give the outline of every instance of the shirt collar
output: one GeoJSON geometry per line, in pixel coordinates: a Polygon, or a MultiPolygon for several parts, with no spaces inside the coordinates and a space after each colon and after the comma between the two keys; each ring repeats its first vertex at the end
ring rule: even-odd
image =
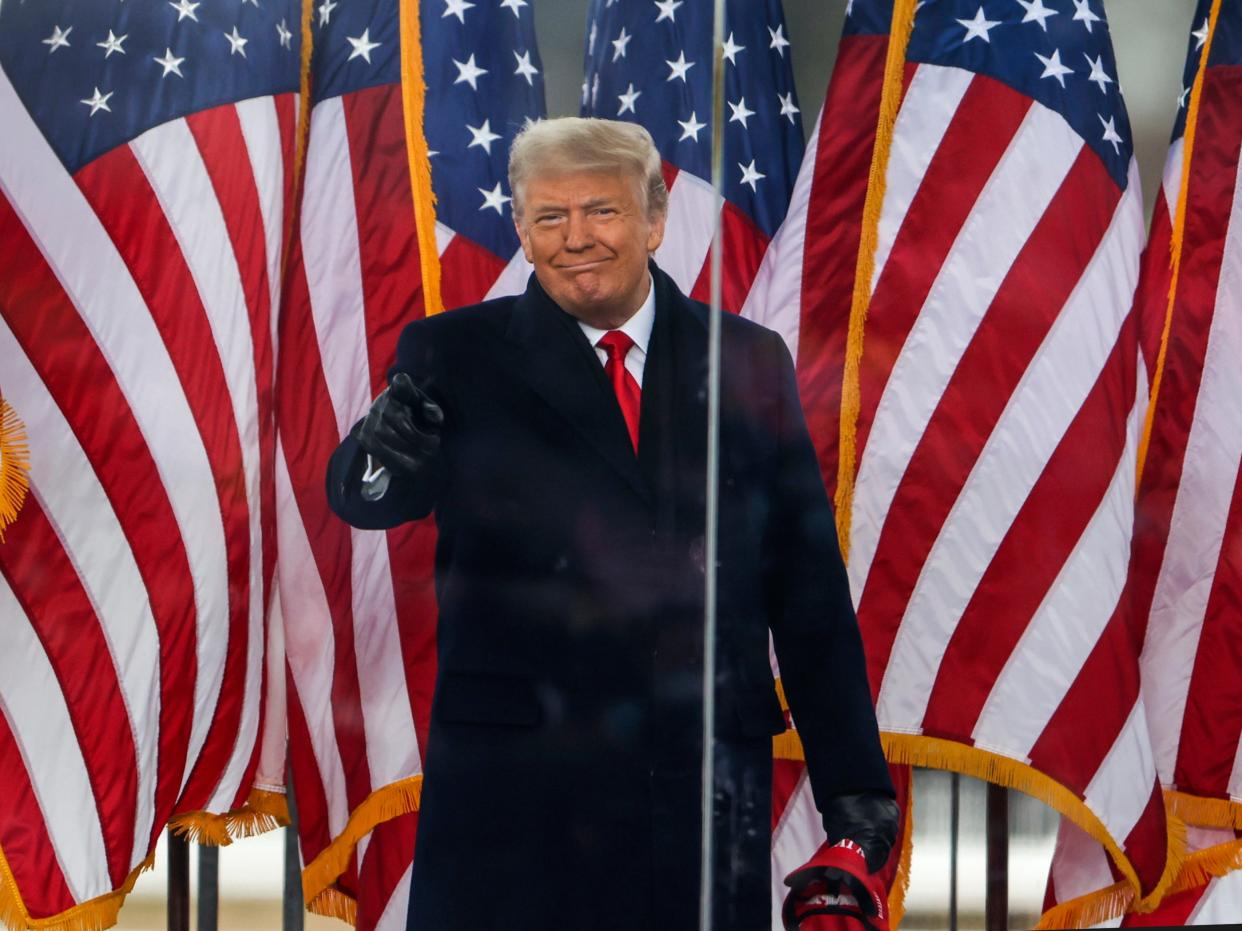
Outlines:
{"type": "MultiPolygon", "coordinates": [[[[649,275],[649,286],[646,298],[641,306],[622,326],[617,329],[629,336],[636,348],[646,354],[654,324],[655,304],[654,282],[649,275]]],[[[609,331],[592,327],[578,319],[579,325],[593,347],[609,331]]]]}

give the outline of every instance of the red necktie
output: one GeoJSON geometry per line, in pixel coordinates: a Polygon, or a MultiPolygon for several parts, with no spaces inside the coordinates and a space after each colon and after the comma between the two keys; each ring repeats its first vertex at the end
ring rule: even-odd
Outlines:
{"type": "Polygon", "coordinates": [[[605,373],[612,385],[627,426],[635,453],[638,449],[639,423],[641,404],[641,393],[639,385],[624,363],[625,357],[634,343],[630,337],[621,331],[609,331],[595,344],[600,348],[604,349],[608,356],[605,365],[605,373]]]}

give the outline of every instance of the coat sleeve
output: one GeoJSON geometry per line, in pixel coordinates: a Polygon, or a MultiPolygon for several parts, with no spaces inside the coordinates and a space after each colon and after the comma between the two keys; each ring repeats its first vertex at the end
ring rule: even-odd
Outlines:
{"type": "MultiPolygon", "coordinates": [[[[362,478],[366,465],[366,454],[351,435],[347,435],[330,457],[326,477],[326,491],[330,507],[339,518],[360,529],[389,529],[407,521],[425,518],[435,507],[445,485],[446,471],[443,453],[430,461],[413,477],[392,475],[387,491],[377,500],[366,500],[362,494],[362,478]]],[[[436,333],[427,325],[428,321],[420,320],[406,326],[399,340],[396,361],[388,373],[389,381],[398,372],[405,371],[447,411],[446,381],[439,373],[436,333]]]]}
{"type": "Polygon", "coordinates": [[[772,333],[765,375],[779,378],[775,422],[777,459],[771,531],[765,550],[765,591],[769,621],[785,693],[804,749],[813,793],[820,810],[835,795],[872,791],[894,796],[880,742],[861,638],[850,595],[848,580],[838,543],[834,518],[801,408],[792,361],[783,341],[772,333]]]}

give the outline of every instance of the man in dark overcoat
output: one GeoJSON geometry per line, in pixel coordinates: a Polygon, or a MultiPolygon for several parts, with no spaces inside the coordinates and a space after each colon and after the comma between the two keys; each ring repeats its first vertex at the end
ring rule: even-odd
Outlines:
{"type": "MultiPolygon", "coordinates": [[[[698,927],[708,308],[685,297],[649,259],[663,239],[667,198],[658,154],[646,131],[632,124],[571,118],[534,123],[515,140],[510,166],[515,223],[534,272],[524,293],[412,322],[402,334],[387,388],[331,458],[327,491],[335,512],[357,528],[387,528],[434,513],[437,524],[438,665],[411,888],[409,927],[418,931],[691,930],[698,927]]],[[[804,745],[813,792],[829,833],[856,839],[874,870],[884,862],[895,833],[896,809],[876,727],[861,646],[831,513],[802,414],[789,353],[777,334],[727,314],[722,321],[718,634],[716,645],[714,928],[747,931],[770,927],[771,737],[787,727],[768,660],[770,631],[790,708],[804,745]]]]}

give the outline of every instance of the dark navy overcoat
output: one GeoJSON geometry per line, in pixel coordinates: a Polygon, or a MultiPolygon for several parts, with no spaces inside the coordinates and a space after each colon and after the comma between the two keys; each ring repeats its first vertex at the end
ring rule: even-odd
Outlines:
{"type": "MultiPolygon", "coordinates": [[[[533,276],[525,293],[412,322],[401,335],[395,364],[438,400],[445,410],[442,455],[417,481],[394,482],[382,499],[367,503],[358,492],[365,457],[351,438],[341,444],[329,466],[328,494],[335,513],[359,528],[386,528],[434,512],[437,524],[438,666],[412,880],[409,927],[418,931],[587,931],[698,928],[708,309],[686,297],[653,265],[656,313],[643,382],[639,453],[635,455],[610,384],[577,322],[554,304],[533,276]]],[[[719,565],[715,928],[752,931],[770,926],[770,737],[786,727],[768,661],[770,631],[790,706],[805,747],[813,790],[820,803],[836,793],[891,790],[876,728],[861,646],[831,512],[802,415],[790,355],[776,333],[728,314],[722,322],[719,565]]]]}

